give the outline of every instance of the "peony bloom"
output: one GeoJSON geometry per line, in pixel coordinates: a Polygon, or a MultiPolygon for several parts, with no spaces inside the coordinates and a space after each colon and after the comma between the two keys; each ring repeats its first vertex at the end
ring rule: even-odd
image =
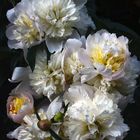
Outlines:
{"type": "Polygon", "coordinates": [[[122,36],[117,38],[118,37],[114,34],[109,33],[106,31],[99,31],[93,35],[89,35],[86,41],[86,49],[87,53],[90,58],[90,60],[94,67],[97,71],[100,74],[105,78],[110,80],[115,79],[117,79],[123,76],[124,76],[124,67],[127,60],[129,56],[128,44],[128,40],[126,37],[122,36]]]}
{"type": "Polygon", "coordinates": [[[33,113],[34,109],[33,105],[34,103],[33,99],[32,94],[34,94],[34,91],[29,87],[28,86],[22,87],[22,84],[17,87],[17,88],[13,90],[11,94],[8,98],[7,103],[7,113],[8,117],[12,119],[14,122],[21,123],[23,120],[24,116],[28,114],[33,113]]]}
{"type": "Polygon", "coordinates": [[[51,129],[57,133],[59,129],[59,123],[52,123],[51,120],[58,112],[60,112],[62,106],[62,102],[60,98],[56,98],[48,107],[48,105],[43,106],[37,111],[40,119],[39,121],[38,118],[36,115],[37,114],[27,115],[25,116],[23,120],[24,120],[24,124],[23,122],[22,125],[12,132],[11,132],[7,134],[8,138],[12,139],[23,140],[44,140],[51,139],[53,140],[53,136],[52,138],[48,130],[51,128],[51,129]]]}
{"type": "Polygon", "coordinates": [[[79,0],[81,1],[75,0],[38,0],[34,0],[33,3],[35,14],[37,15],[36,20],[41,26],[43,31],[45,32],[46,37],[46,41],[48,48],[51,53],[56,51],[60,51],[62,48],[62,47],[61,43],[58,43],[56,47],[55,45],[52,49],[52,46],[51,46],[54,41],[56,42],[63,41],[60,39],[63,39],[67,37],[72,35],[74,28],[77,28],[83,31],[83,30],[86,31],[88,26],[90,26],[94,28],[94,25],[91,19],[87,14],[86,8],[84,6],[87,1],[88,0],[79,0]],[[51,39],[54,38],[53,40],[51,39]]]}
{"type": "Polygon", "coordinates": [[[51,55],[50,62],[49,60],[47,64],[47,57],[45,52],[39,52],[37,55],[36,59],[36,63],[34,71],[29,75],[30,79],[30,83],[33,88],[34,88],[37,93],[37,94],[47,96],[50,100],[52,97],[52,96],[56,95],[62,92],[64,88],[64,75],[61,68],[61,64],[62,54],[60,53],[58,53],[51,55]]]}
{"type": "Polygon", "coordinates": [[[112,100],[108,98],[105,94],[92,94],[95,92],[88,86],[84,85],[78,86],[79,85],[75,86],[71,86],[66,96],[66,99],[72,103],[69,107],[67,111],[63,125],[64,129],[63,129],[65,137],[66,137],[71,140],[79,140],[96,139],[101,140],[106,139],[113,140],[111,139],[117,140],[118,138],[123,139],[124,132],[125,134],[129,129],[127,125],[123,123],[123,120],[120,114],[120,112],[116,105],[114,104],[112,100]]]}
{"type": "Polygon", "coordinates": [[[37,44],[41,42],[42,40],[42,34],[38,25],[35,21],[35,16],[32,7],[32,0],[22,0],[21,2],[17,4],[14,8],[8,11],[7,14],[8,19],[11,23],[11,25],[9,25],[7,29],[6,34],[9,40],[8,43],[9,48],[20,49],[18,48],[23,49],[28,48],[37,44]]]}

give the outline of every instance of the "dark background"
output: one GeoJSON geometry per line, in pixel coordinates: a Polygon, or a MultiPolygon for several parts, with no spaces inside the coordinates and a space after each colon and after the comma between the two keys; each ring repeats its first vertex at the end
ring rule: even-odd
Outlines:
{"type": "MultiPolygon", "coordinates": [[[[95,0],[95,4],[94,5],[94,0],[88,0],[87,7],[88,5],[89,9],[93,9],[93,11],[89,13],[91,14],[95,12],[98,17],[112,20],[113,22],[117,22],[122,24],[132,29],[138,34],[140,35],[140,0],[95,0]]],[[[0,80],[3,79],[4,83],[0,83],[0,135],[0,140],[9,140],[6,138],[6,134],[10,131],[14,130],[17,126],[17,125],[8,119],[6,113],[6,102],[8,95],[8,94],[15,85],[9,83],[7,80],[11,75],[12,71],[11,64],[12,66],[11,59],[13,57],[15,57],[15,53],[14,55],[10,53],[9,52],[9,56],[5,56],[1,59],[0,60],[0,80]]],[[[131,129],[125,140],[140,140],[140,113],[139,115],[140,107],[140,90],[139,85],[138,83],[138,87],[135,93],[135,103],[131,104],[129,104],[123,114],[125,121],[130,127],[131,129]]],[[[0,0],[0,51],[1,49],[0,55],[4,55],[5,53],[5,49],[7,46],[7,40],[5,36],[5,31],[6,27],[8,24],[8,22],[6,18],[6,11],[11,8],[12,8],[12,4],[7,0],[0,0]]],[[[136,48],[136,52],[135,49],[131,48],[132,51],[136,53],[137,57],[140,58],[140,48],[136,48]]],[[[20,55],[20,51],[19,53],[16,55],[20,55]]]]}

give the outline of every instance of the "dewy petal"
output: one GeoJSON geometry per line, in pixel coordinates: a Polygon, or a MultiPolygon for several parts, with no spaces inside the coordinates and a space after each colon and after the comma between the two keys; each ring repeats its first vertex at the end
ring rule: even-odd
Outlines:
{"type": "Polygon", "coordinates": [[[59,40],[54,38],[47,38],[46,40],[46,44],[50,53],[59,52],[62,50],[63,46],[63,40],[59,40]]]}

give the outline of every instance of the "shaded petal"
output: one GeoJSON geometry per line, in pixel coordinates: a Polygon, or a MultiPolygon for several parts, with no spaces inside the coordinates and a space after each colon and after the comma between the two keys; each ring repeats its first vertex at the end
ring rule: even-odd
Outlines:
{"type": "Polygon", "coordinates": [[[87,0],[74,0],[74,2],[79,9],[81,9],[87,2],[87,0]]]}
{"type": "Polygon", "coordinates": [[[78,52],[78,56],[81,63],[86,67],[91,67],[93,65],[91,61],[90,60],[89,56],[88,55],[84,49],[82,49],[78,52]]]}
{"type": "Polygon", "coordinates": [[[21,126],[19,127],[13,131],[8,133],[7,136],[8,138],[13,139],[18,139],[18,137],[20,130],[24,128],[24,126],[21,126]]]}
{"type": "Polygon", "coordinates": [[[15,9],[14,8],[9,10],[8,10],[6,15],[9,21],[12,23],[15,21],[16,17],[15,13],[15,9]]]}
{"type": "Polygon", "coordinates": [[[13,26],[9,26],[6,31],[6,35],[8,39],[13,40],[15,39],[14,31],[18,28],[16,26],[12,25],[13,26]]]}
{"type": "Polygon", "coordinates": [[[93,68],[84,68],[80,71],[81,77],[81,83],[84,83],[92,79],[98,75],[98,72],[93,68]]]}
{"type": "Polygon", "coordinates": [[[8,40],[8,47],[11,49],[23,49],[24,46],[22,42],[18,42],[15,40],[8,40]]]}
{"type": "Polygon", "coordinates": [[[70,49],[71,49],[73,53],[73,50],[76,50],[76,48],[80,48],[82,46],[82,42],[77,39],[68,39],[65,46],[70,49]]]}
{"type": "Polygon", "coordinates": [[[13,83],[19,82],[27,78],[28,77],[29,69],[28,67],[24,68],[26,67],[16,67],[13,72],[12,77],[12,78],[8,80],[13,83]]]}
{"type": "Polygon", "coordinates": [[[83,10],[80,11],[80,17],[81,17],[79,21],[75,24],[76,28],[78,28],[80,32],[80,33],[84,35],[86,32],[89,26],[90,27],[93,29],[96,29],[95,25],[91,18],[89,16],[87,12],[87,10],[85,7],[81,9],[83,10]]]}
{"type": "Polygon", "coordinates": [[[60,112],[60,110],[62,107],[62,98],[61,97],[57,97],[57,98],[53,100],[51,104],[49,106],[47,112],[47,116],[50,121],[54,116],[55,114],[56,116],[56,113],[60,112]]]}
{"type": "Polygon", "coordinates": [[[46,44],[50,53],[59,52],[62,50],[63,46],[63,40],[59,40],[54,38],[50,38],[46,39],[46,44]]]}

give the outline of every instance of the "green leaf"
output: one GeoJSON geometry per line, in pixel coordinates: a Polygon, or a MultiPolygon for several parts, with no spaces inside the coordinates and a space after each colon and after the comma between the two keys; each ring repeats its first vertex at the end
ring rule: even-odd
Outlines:
{"type": "Polygon", "coordinates": [[[39,52],[41,50],[45,50],[47,53],[47,57],[51,56],[50,55],[48,51],[47,50],[46,44],[44,43],[41,44],[36,46],[34,46],[28,49],[27,58],[28,63],[32,71],[34,70],[35,66],[36,56],[37,52],[39,52]]]}
{"type": "Polygon", "coordinates": [[[34,70],[36,57],[37,47],[33,47],[28,49],[27,58],[28,63],[32,71],[34,70]]]}

